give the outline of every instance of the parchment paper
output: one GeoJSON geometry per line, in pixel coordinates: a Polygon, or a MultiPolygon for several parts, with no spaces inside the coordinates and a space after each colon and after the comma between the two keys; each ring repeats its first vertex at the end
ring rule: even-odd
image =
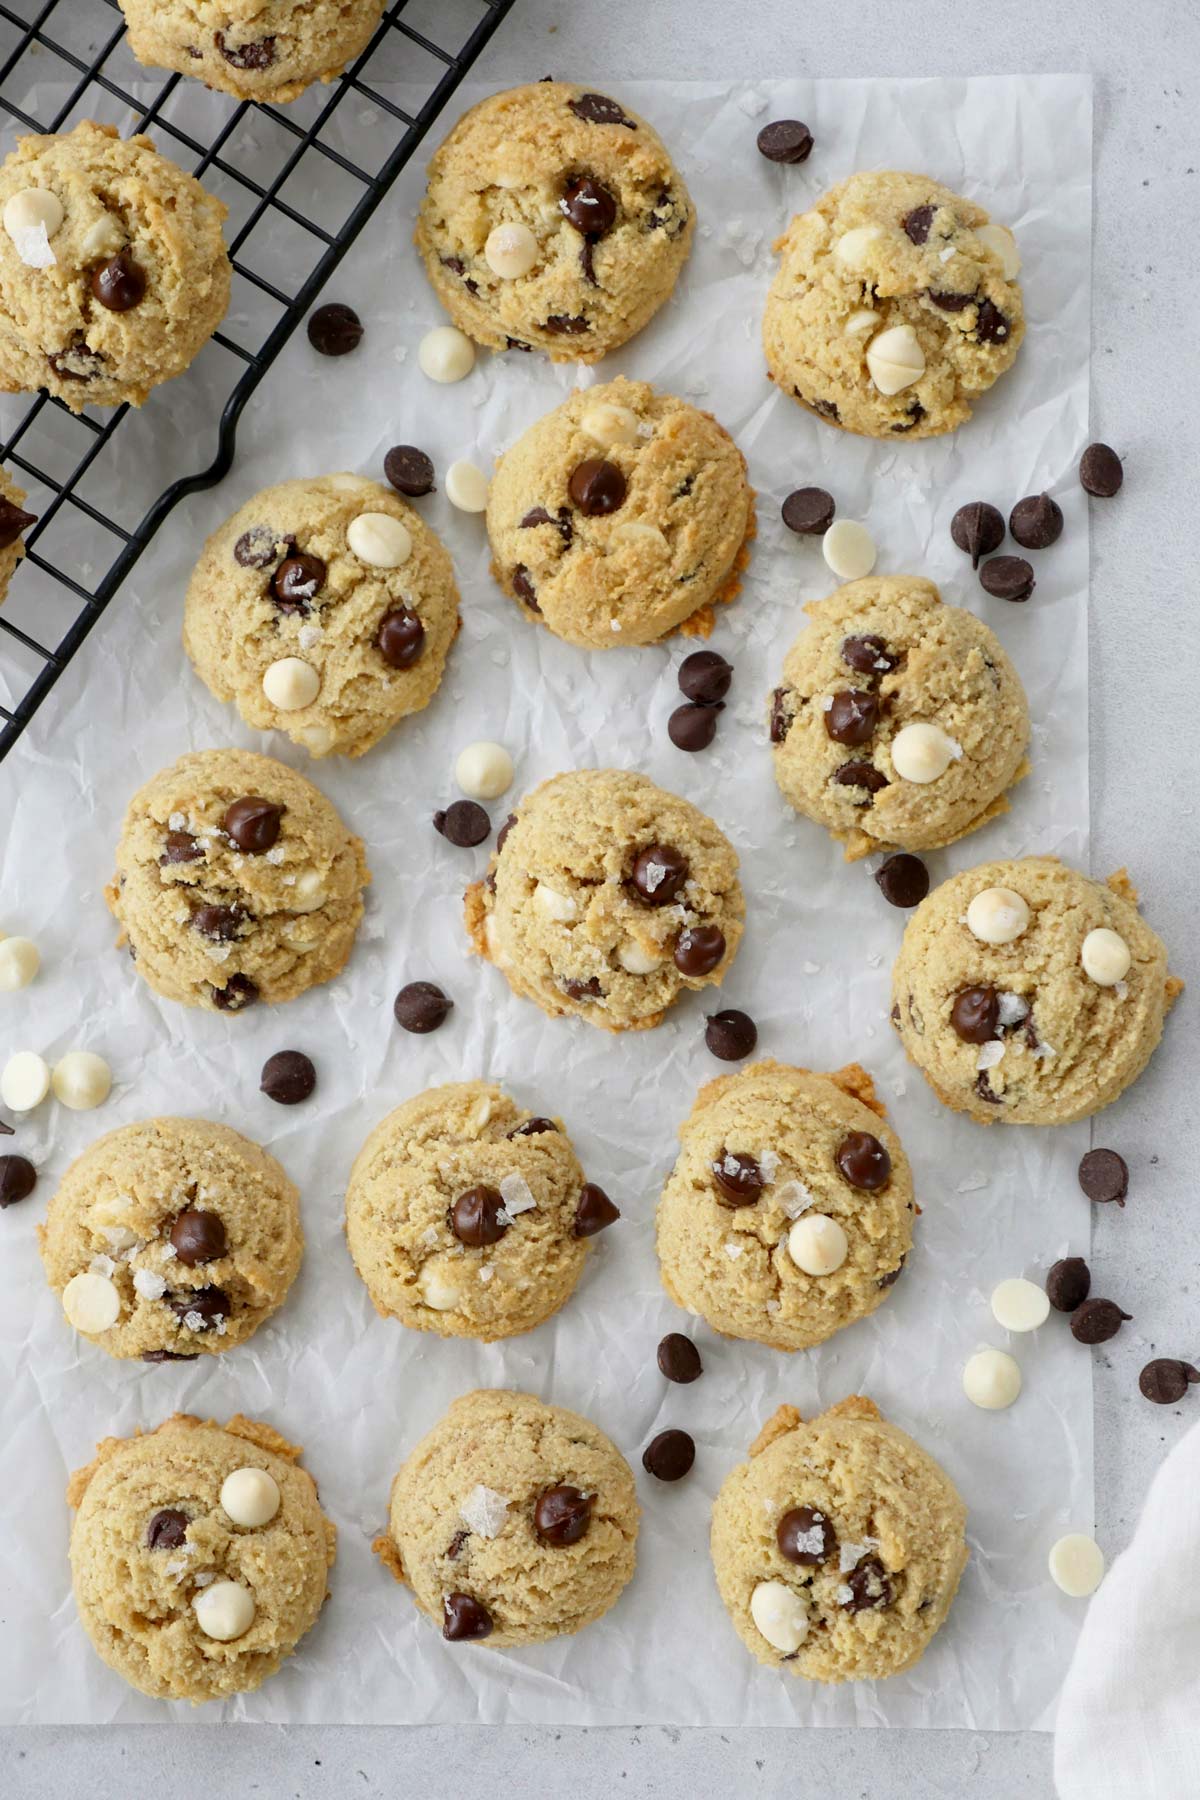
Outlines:
{"type": "MultiPolygon", "coordinates": [[[[920,570],[989,620],[1016,661],[1032,702],[1034,768],[1005,817],[930,862],[935,880],[983,858],[1049,851],[1087,860],[1087,513],[1073,470],[1087,433],[1091,90],[1083,77],[624,84],[620,92],[659,126],[685,171],[702,223],[677,295],[648,330],[590,379],[624,371],[656,380],[713,410],[745,449],[760,498],[760,533],[745,590],[712,639],[737,668],[713,750],[688,758],[665,735],[683,643],[587,656],[523,622],[487,577],[484,526],[435,495],[420,506],[453,549],[465,622],[436,702],[358,764],[310,763],[286,741],[256,736],[202,690],[178,648],[183,588],[205,535],[260,485],[342,467],[380,475],[384,450],[398,440],[484,464],[568,391],[575,374],[524,355],[487,359],[457,388],[435,388],[416,371],[416,343],[440,317],[409,243],[420,172],[405,177],[333,286],[367,321],[363,347],[338,363],[295,341],[248,411],[233,475],[176,513],[0,776],[4,853],[0,929],[33,936],[45,961],[35,986],[0,1001],[0,1045],[56,1055],[83,1044],[110,1058],[117,1086],[102,1112],[75,1116],[49,1101],[6,1142],[40,1165],[37,1195],[0,1219],[0,1617],[0,1715],[10,1720],[543,1721],[1032,1727],[1046,1723],[1079,1615],[1046,1578],[1048,1544],[1092,1522],[1090,1364],[1057,1317],[1016,1349],[1026,1388],[1011,1412],[984,1415],[961,1396],[963,1359],[982,1343],[1006,1344],[986,1305],[993,1283],[1087,1248],[1088,1212],[1072,1174],[1086,1131],[987,1130],[943,1110],[903,1059],[887,1023],[888,971],[905,921],[817,827],[796,819],[776,794],[765,740],[764,702],[808,600],[834,585],[816,546],[784,532],[778,503],[793,486],[819,481],[878,538],[880,571],[920,570]],[[453,798],[453,756],[478,736],[503,740],[518,764],[510,803],[548,774],[577,765],[635,765],[712,813],[742,853],[749,930],[721,999],[757,1017],[761,1052],[826,1070],[858,1058],[872,1070],[913,1163],[922,1210],[911,1264],[882,1311],[804,1356],[721,1340],[670,1307],[656,1279],[652,1210],[695,1088],[719,1070],[702,1043],[704,1000],[687,999],[658,1031],[613,1039],[576,1021],[550,1021],[465,952],[459,897],[487,854],[452,849],[431,830],[430,813],[453,798]],[[264,1417],[302,1444],[341,1537],[330,1602],[296,1658],[255,1696],[197,1710],[145,1700],[99,1663],[77,1622],[67,1574],[64,1482],[101,1436],[151,1426],[174,1409],[264,1417]],[[774,1407],[789,1400],[808,1413],[862,1390],[938,1456],[967,1498],[972,1558],[949,1622],[915,1671],[887,1683],[820,1689],[757,1668],[736,1638],[715,1592],[706,1542],[712,1494],[774,1407]],[[843,435],[812,420],[767,383],[757,337],[773,238],[789,216],[857,167],[924,168],[1017,228],[1030,330],[1016,366],[952,438],[893,446],[843,435]],[[117,950],[100,892],[133,787],[189,746],[260,747],[309,772],[366,840],[375,879],[360,943],[345,975],[282,1010],[225,1018],[160,1003],[117,950]],[[489,1348],[417,1334],[375,1316],[343,1245],[345,1175],[367,1131],[396,1103],[427,1085],[477,1074],[501,1080],[527,1105],[564,1116],[586,1167],[623,1208],[567,1309],[531,1335],[489,1348]],[[637,1467],[643,1510],[638,1573],[615,1611],[579,1636],[521,1654],[446,1644],[369,1553],[398,1463],[455,1396],[477,1385],[515,1385],[584,1411],[609,1432],[637,1467]],[[287,1306],[248,1345],[225,1357],[157,1367],[117,1362],[72,1335],[43,1279],[32,1229],[67,1162],[103,1129],[165,1111],[219,1117],[267,1144],[300,1183],[308,1254],[287,1306]],[[988,600],[947,534],[957,505],[984,496],[1002,507],[1046,487],[1064,506],[1063,539],[1037,558],[1037,594],[1023,607],[988,600]],[[315,1055],[321,1085],[308,1105],[284,1111],[257,1092],[264,1057],[292,1045],[315,1055]],[[416,1039],[393,1025],[391,997],[411,978],[436,978],[456,1001],[445,1029],[416,1039]],[[665,1425],[685,1426],[699,1443],[694,1474],[670,1488],[641,1473],[641,1447],[665,1425]],[[818,145],[804,168],[780,171],[755,153],[757,126],[780,114],[808,120],[818,145]],[[697,1338],[706,1374],[686,1390],[663,1382],[653,1358],[659,1336],[682,1327],[697,1338]]],[[[209,358],[130,421],[130,443],[170,472],[205,461],[215,407],[209,358]]],[[[22,570],[9,604],[37,607],[37,582],[22,570]]],[[[373,135],[365,106],[345,130],[373,135]]],[[[243,295],[228,328],[248,329],[243,295]]]]}

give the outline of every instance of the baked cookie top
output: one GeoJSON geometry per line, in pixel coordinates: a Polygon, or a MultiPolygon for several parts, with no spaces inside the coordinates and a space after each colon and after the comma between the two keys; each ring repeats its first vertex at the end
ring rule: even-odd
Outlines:
{"type": "Polygon", "coordinates": [[[348,831],[331,803],[306,779],[276,760],[247,751],[213,750],[188,753],[143,786],[129,803],[116,853],[116,874],[105,893],[138,972],[158,994],[190,1005],[225,1012],[239,1012],[256,1001],[283,1002],[336,975],[347,962],[363,912],[362,891],[370,879],[360,840],[348,831]]]}
{"type": "Polygon", "coordinates": [[[271,104],[295,99],[314,81],[330,82],[363,50],[380,20],[384,0],[217,0],[118,0],[127,22],[129,45],[143,66],[173,69],[239,98],[271,104]]]}
{"type": "Polygon", "coordinates": [[[681,1152],[662,1193],[657,1212],[657,1245],[663,1284],[674,1303],[698,1314],[724,1335],[756,1340],[787,1351],[807,1348],[870,1313],[889,1295],[911,1246],[914,1204],[910,1169],[898,1139],[885,1122],[869,1075],[856,1064],[828,1076],[766,1060],[706,1083],[680,1131],[681,1152]]]}
{"type": "Polygon", "coordinates": [[[992,630],[971,612],[943,603],[935,584],[914,575],[856,580],[804,608],[811,621],[788,651],[781,684],[771,696],[770,725],[776,780],[788,803],[842,840],[849,858],[892,845],[919,851],[953,842],[1006,809],[1005,791],[1028,770],[1029,714],[1020,678],[992,630]]]}
{"type": "Polygon", "coordinates": [[[237,1415],[225,1426],[178,1413],[149,1433],[101,1441],[94,1462],[71,1475],[67,1501],[76,1511],[70,1538],[70,1562],[79,1616],[100,1657],[135,1687],[154,1697],[205,1701],[255,1689],[280,1666],[315,1621],[326,1596],[328,1572],[335,1559],[336,1529],[321,1509],[314,1480],[298,1463],[300,1451],[268,1426],[237,1415]]]}
{"type": "Polygon", "coordinates": [[[453,1642],[483,1639],[496,1648],[526,1645],[575,1632],[610,1610],[634,1572],[639,1513],[633,1472],[614,1444],[588,1419],[527,1394],[501,1390],[479,1390],[462,1396],[408,1457],[393,1483],[388,1531],[374,1546],[396,1578],[408,1584],[418,1606],[453,1642]]]}
{"type": "Polygon", "coordinates": [[[162,1117],[118,1128],[101,1137],[70,1165],[51,1201],[38,1237],[47,1279],[63,1303],[68,1323],[113,1356],[158,1362],[228,1351],[248,1339],[282,1304],[300,1266],[303,1249],[297,1190],[273,1156],[228,1126],[199,1119],[162,1117]]]}
{"type": "Polygon", "coordinates": [[[1011,231],[991,223],[986,210],[923,175],[878,170],[854,174],[793,220],[774,246],[782,258],[767,297],[762,330],[769,373],[782,389],[818,415],[850,431],[872,436],[930,437],[953,430],[970,416],[972,403],[1013,363],[1025,331],[1018,255],[1011,231]]]}
{"type": "Polygon", "coordinates": [[[459,597],[449,553],[424,519],[389,488],[352,473],[283,482],[254,496],[208,539],[190,581],[185,607],[183,643],[199,675],[218,699],[234,701],[243,720],[256,729],[280,729],[315,756],[364,754],[401,718],[424,708],[436,693],[459,622],[459,597]]]}
{"type": "Polygon", "coordinates": [[[670,295],[690,247],[695,216],[688,190],[653,127],[622,104],[578,84],[544,81],[493,94],[460,118],[429,164],[427,192],[418,217],[416,241],[435,291],[457,326],[478,342],[495,348],[544,349],[556,361],[593,362],[637,333],[670,295]]]}
{"type": "Polygon", "coordinates": [[[806,1423],[793,1406],[780,1406],[750,1448],[749,1460],[733,1468],[713,1505],[711,1548],[718,1589],[739,1636],[759,1663],[805,1679],[826,1682],[875,1679],[897,1674],[917,1661],[945,1620],[967,1560],[964,1503],[940,1466],[902,1430],[884,1420],[870,1399],[854,1395],[806,1423]]]}
{"type": "Polygon", "coordinates": [[[351,1255],[377,1310],[415,1329],[491,1341],[532,1329],[558,1310],[571,1295],[582,1272],[602,1191],[587,1182],[562,1123],[521,1109],[496,1085],[470,1080],[429,1089],[395,1109],[371,1133],[354,1163],[346,1195],[346,1234],[351,1255]]]}
{"type": "Polygon", "coordinates": [[[891,1017],[907,1052],[943,1101],[984,1123],[1059,1124],[1089,1116],[1115,1098],[1142,1072],[1162,1034],[1164,1016],[1183,985],[1168,975],[1166,947],[1139,915],[1136,892],[1122,870],[1102,884],[1050,856],[982,864],[944,882],[918,906],[907,925],[893,972],[891,1017]]]}
{"type": "Polygon", "coordinates": [[[0,387],[9,393],[46,389],[77,413],[86,405],[142,404],[152,387],[184,370],[221,321],[228,305],[231,275],[220,227],[228,209],[195,179],[158,152],[149,136],[120,138],[115,127],[84,120],[66,134],[24,136],[0,169],[0,387]]]}
{"type": "Polygon", "coordinates": [[[644,383],[623,379],[579,391],[527,429],[499,461],[488,493],[487,522],[495,576],[507,593],[558,636],[584,647],[603,648],[656,641],[679,627],[706,636],[713,625],[712,603],[734,597],[754,526],[753,496],[743,455],[713,417],[644,383]]]}
{"type": "Polygon", "coordinates": [[[683,991],[721,982],[741,939],[745,907],[733,848],[713,821],[688,802],[663,790],[640,772],[608,769],[576,771],[555,776],[528,795],[503,828],[486,877],[466,890],[465,919],[472,946],[501,969],[514,992],[535,1000],[550,1015],[572,1014],[611,1031],[654,1027],[683,991]]]}

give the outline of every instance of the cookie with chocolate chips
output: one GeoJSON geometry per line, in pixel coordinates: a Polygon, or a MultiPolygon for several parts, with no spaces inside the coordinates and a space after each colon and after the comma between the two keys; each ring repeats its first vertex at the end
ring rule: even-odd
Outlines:
{"type": "Polygon", "coordinates": [[[201,8],[192,0],[119,0],[127,25],[129,46],[141,64],[156,69],[172,69],[239,99],[274,104],[294,100],[313,82],[330,83],[367,45],[379,22],[384,0],[251,0],[207,0],[201,8]]]}
{"type": "Polygon", "coordinates": [[[522,800],[484,879],[471,885],[465,896],[465,923],[473,949],[501,969],[514,992],[534,1000],[550,1015],[572,1014],[612,1032],[655,1027],[683,991],[721,983],[738,947],[745,913],[736,853],[716,825],[693,805],[659,788],[642,773],[618,770],[582,770],[555,776],[522,800]]]}
{"type": "Polygon", "coordinates": [[[544,81],[491,95],[462,116],[433,157],[415,239],[435,291],[455,324],[476,342],[495,348],[542,349],[555,361],[594,362],[640,331],[670,295],[691,247],[695,212],[686,186],[653,128],[621,103],[571,82],[544,81]]]}
{"type": "Polygon", "coordinates": [[[23,535],[36,521],[36,516],[25,510],[26,494],[13,480],[6,469],[0,468],[0,605],[4,603],[13,574],[25,553],[23,535]]]}

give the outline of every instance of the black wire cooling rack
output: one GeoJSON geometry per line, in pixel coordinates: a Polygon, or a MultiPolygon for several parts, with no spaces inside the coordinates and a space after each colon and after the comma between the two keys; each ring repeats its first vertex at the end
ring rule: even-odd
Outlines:
{"type": "MultiPolygon", "coordinates": [[[[184,496],[220,481],[232,463],[239,417],[265,374],[515,0],[393,0],[362,57],[328,88],[311,89],[289,108],[215,97],[180,75],[156,76],[132,59],[116,0],[26,0],[25,17],[0,0],[0,126],[38,132],[58,132],[89,116],[119,122],[123,135],[150,130],[163,151],[232,201],[228,246],[233,266],[235,303],[211,345],[223,370],[224,401],[210,462],[156,492],[155,460],[136,456],[129,407],[74,415],[57,399],[40,392],[0,440],[0,461],[30,493],[25,506],[39,514],[0,617],[0,761],[11,749],[171,510],[184,496]],[[267,176],[251,176],[239,136],[244,131],[273,138],[278,154],[267,176]],[[407,112],[379,89],[397,80],[421,101],[407,112]],[[135,505],[127,528],[106,498],[117,493],[135,505]],[[34,569],[40,588],[23,609],[13,603],[34,569]],[[240,291],[242,342],[229,326],[240,291]],[[357,103],[358,129],[345,129],[357,103]]],[[[193,455],[192,429],[200,424],[201,455],[216,422],[193,406],[185,435],[193,455]]],[[[167,405],[187,374],[152,394],[146,408],[167,405]]]]}

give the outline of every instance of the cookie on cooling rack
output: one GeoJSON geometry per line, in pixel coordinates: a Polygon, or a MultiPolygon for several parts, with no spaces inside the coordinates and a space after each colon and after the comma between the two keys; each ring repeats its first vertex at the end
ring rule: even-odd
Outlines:
{"type": "Polygon", "coordinates": [[[6,597],[10,582],[18,564],[25,554],[23,534],[36,520],[36,516],[24,510],[25,493],[11,478],[5,470],[0,467],[0,606],[6,597]]]}
{"type": "Polygon", "coordinates": [[[143,65],[176,70],[242,100],[276,103],[294,100],[314,81],[330,82],[365,48],[380,19],[384,0],[201,0],[118,0],[126,19],[130,48],[143,65]]]}

